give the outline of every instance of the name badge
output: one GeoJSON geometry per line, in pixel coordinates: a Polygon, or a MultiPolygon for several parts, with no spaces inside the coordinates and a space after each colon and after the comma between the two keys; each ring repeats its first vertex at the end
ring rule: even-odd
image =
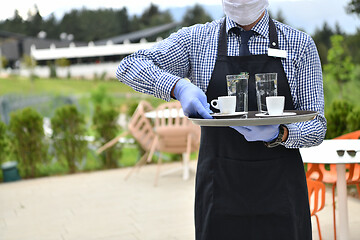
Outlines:
{"type": "Polygon", "coordinates": [[[287,51],[285,50],[276,49],[272,48],[268,48],[268,56],[277,57],[283,58],[287,58],[287,51]]]}

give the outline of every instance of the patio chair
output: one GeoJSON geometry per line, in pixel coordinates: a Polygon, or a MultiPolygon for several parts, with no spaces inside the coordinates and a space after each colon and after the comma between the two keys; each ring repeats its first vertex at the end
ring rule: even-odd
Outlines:
{"type": "Polygon", "coordinates": [[[157,172],[154,185],[157,185],[160,168],[162,162],[161,153],[182,154],[183,172],[183,179],[185,180],[189,178],[189,162],[191,153],[198,151],[200,142],[200,127],[194,124],[186,117],[181,114],[181,104],[177,101],[161,104],[156,110],[155,126],[154,130],[155,136],[153,148],[150,152],[148,158],[152,156],[152,153],[156,150],[160,152],[159,156],[157,172]],[[168,111],[169,114],[163,114],[168,111]]]}
{"type": "Polygon", "coordinates": [[[128,124],[128,131],[134,138],[140,146],[145,152],[136,164],[129,172],[125,177],[125,179],[128,179],[134,170],[139,168],[146,163],[146,161],[150,162],[152,158],[153,153],[152,148],[153,150],[156,143],[155,141],[155,134],[153,129],[153,125],[150,119],[145,116],[145,113],[153,110],[153,108],[149,102],[142,100],[138,105],[128,124]],[[151,151],[151,157],[149,155],[151,151]]]}
{"type": "Polygon", "coordinates": [[[138,105],[128,124],[128,131],[126,131],[121,134],[99,148],[96,152],[99,154],[109,148],[116,144],[119,140],[119,139],[128,135],[131,134],[140,146],[145,152],[140,159],[136,164],[125,177],[126,180],[132,173],[136,169],[140,168],[145,162],[149,158],[147,158],[154,143],[155,133],[154,135],[153,126],[151,120],[145,117],[145,113],[149,111],[153,110],[153,108],[149,102],[142,100],[138,105]]]}
{"type": "Polygon", "coordinates": [[[319,219],[317,215],[318,212],[324,208],[325,204],[325,185],[321,181],[317,181],[307,178],[307,183],[308,191],[309,201],[311,216],[315,216],[317,224],[319,239],[322,240],[319,219]]]}
{"type": "MultiPolygon", "coordinates": [[[[321,181],[328,184],[332,185],[333,216],[334,234],[334,239],[336,240],[336,215],[335,192],[337,177],[336,168],[336,164],[330,164],[327,168],[325,164],[308,164],[308,169],[306,173],[307,178],[312,178],[310,179],[321,181]]],[[[359,197],[360,197],[360,164],[346,164],[346,168],[347,170],[346,175],[346,179],[347,185],[356,185],[359,197]]],[[[335,139],[360,139],[360,130],[353,132],[334,138],[335,139]]]]}

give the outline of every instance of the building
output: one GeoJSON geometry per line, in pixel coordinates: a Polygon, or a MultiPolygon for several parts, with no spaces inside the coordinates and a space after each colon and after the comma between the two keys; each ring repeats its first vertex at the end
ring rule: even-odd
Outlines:
{"type": "Polygon", "coordinates": [[[56,72],[58,77],[66,77],[70,75],[73,77],[88,78],[92,78],[95,76],[101,76],[109,78],[114,77],[116,66],[123,57],[140,49],[149,48],[161,39],[155,37],[164,32],[174,31],[180,27],[182,23],[176,22],[166,24],[110,38],[88,43],[65,40],[58,40],[30,37],[14,33],[0,32],[1,43],[0,55],[4,56],[9,62],[10,69],[18,69],[19,74],[27,76],[34,74],[41,77],[50,77],[50,69],[49,64],[53,66],[56,61],[60,59],[68,59],[69,66],[56,66],[56,72]],[[33,69],[29,69],[19,63],[24,54],[30,56],[37,62],[37,66],[33,69]],[[153,39],[157,40],[149,43],[147,39],[153,39]]]}

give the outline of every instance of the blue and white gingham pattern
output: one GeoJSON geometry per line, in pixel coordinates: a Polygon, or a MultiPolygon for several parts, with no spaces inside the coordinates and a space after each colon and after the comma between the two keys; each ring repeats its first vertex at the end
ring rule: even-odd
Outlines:
{"type": "MultiPolygon", "coordinates": [[[[130,86],[135,90],[144,93],[169,101],[171,89],[179,78],[189,78],[193,83],[206,92],[216,60],[219,31],[223,18],[209,23],[196,25],[182,29],[160,42],[150,49],[141,50],[123,59],[117,69],[116,76],[122,82],[130,86]]],[[[326,131],[326,120],[324,116],[324,107],[322,73],[320,62],[315,44],[309,35],[274,20],[277,30],[280,49],[287,51],[287,58],[281,60],[288,79],[295,108],[299,110],[319,111],[319,115],[314,120],[300,123],[288,124],[289,134],[288,138],[284,145],[289,148],[307,147],[317,145],[321,143],[326,131]]],[[[257,33],[249,39],[249,49],[252,54],[266,54],[269,45],[268,30],[268,12],[266,11],[264,17],[252,28],[257,33]]],[[[241,38],[233,33],[228,32],[228,56],[238,56],[241,38]]],[[[226,24],[227,32],[237,25],[227,17],[226,24]]]]}

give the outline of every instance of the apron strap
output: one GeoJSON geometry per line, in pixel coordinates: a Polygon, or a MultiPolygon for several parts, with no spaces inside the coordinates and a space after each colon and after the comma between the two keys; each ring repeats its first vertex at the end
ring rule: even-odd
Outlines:
{"type": "Polygon", "coordinates": [[[278,42],[278,38],[275,24],[274,23],[270,17],[269,15],[269,41],[270,45],[269,47],[273,49],[279,49],[278,42]]]}
{"type": "Polygon", "coordinates": [[[227,56],[227,41],[226,24],[226,16],[221,24],[219,33],[218,46],[218,56],[227,56]]]}

